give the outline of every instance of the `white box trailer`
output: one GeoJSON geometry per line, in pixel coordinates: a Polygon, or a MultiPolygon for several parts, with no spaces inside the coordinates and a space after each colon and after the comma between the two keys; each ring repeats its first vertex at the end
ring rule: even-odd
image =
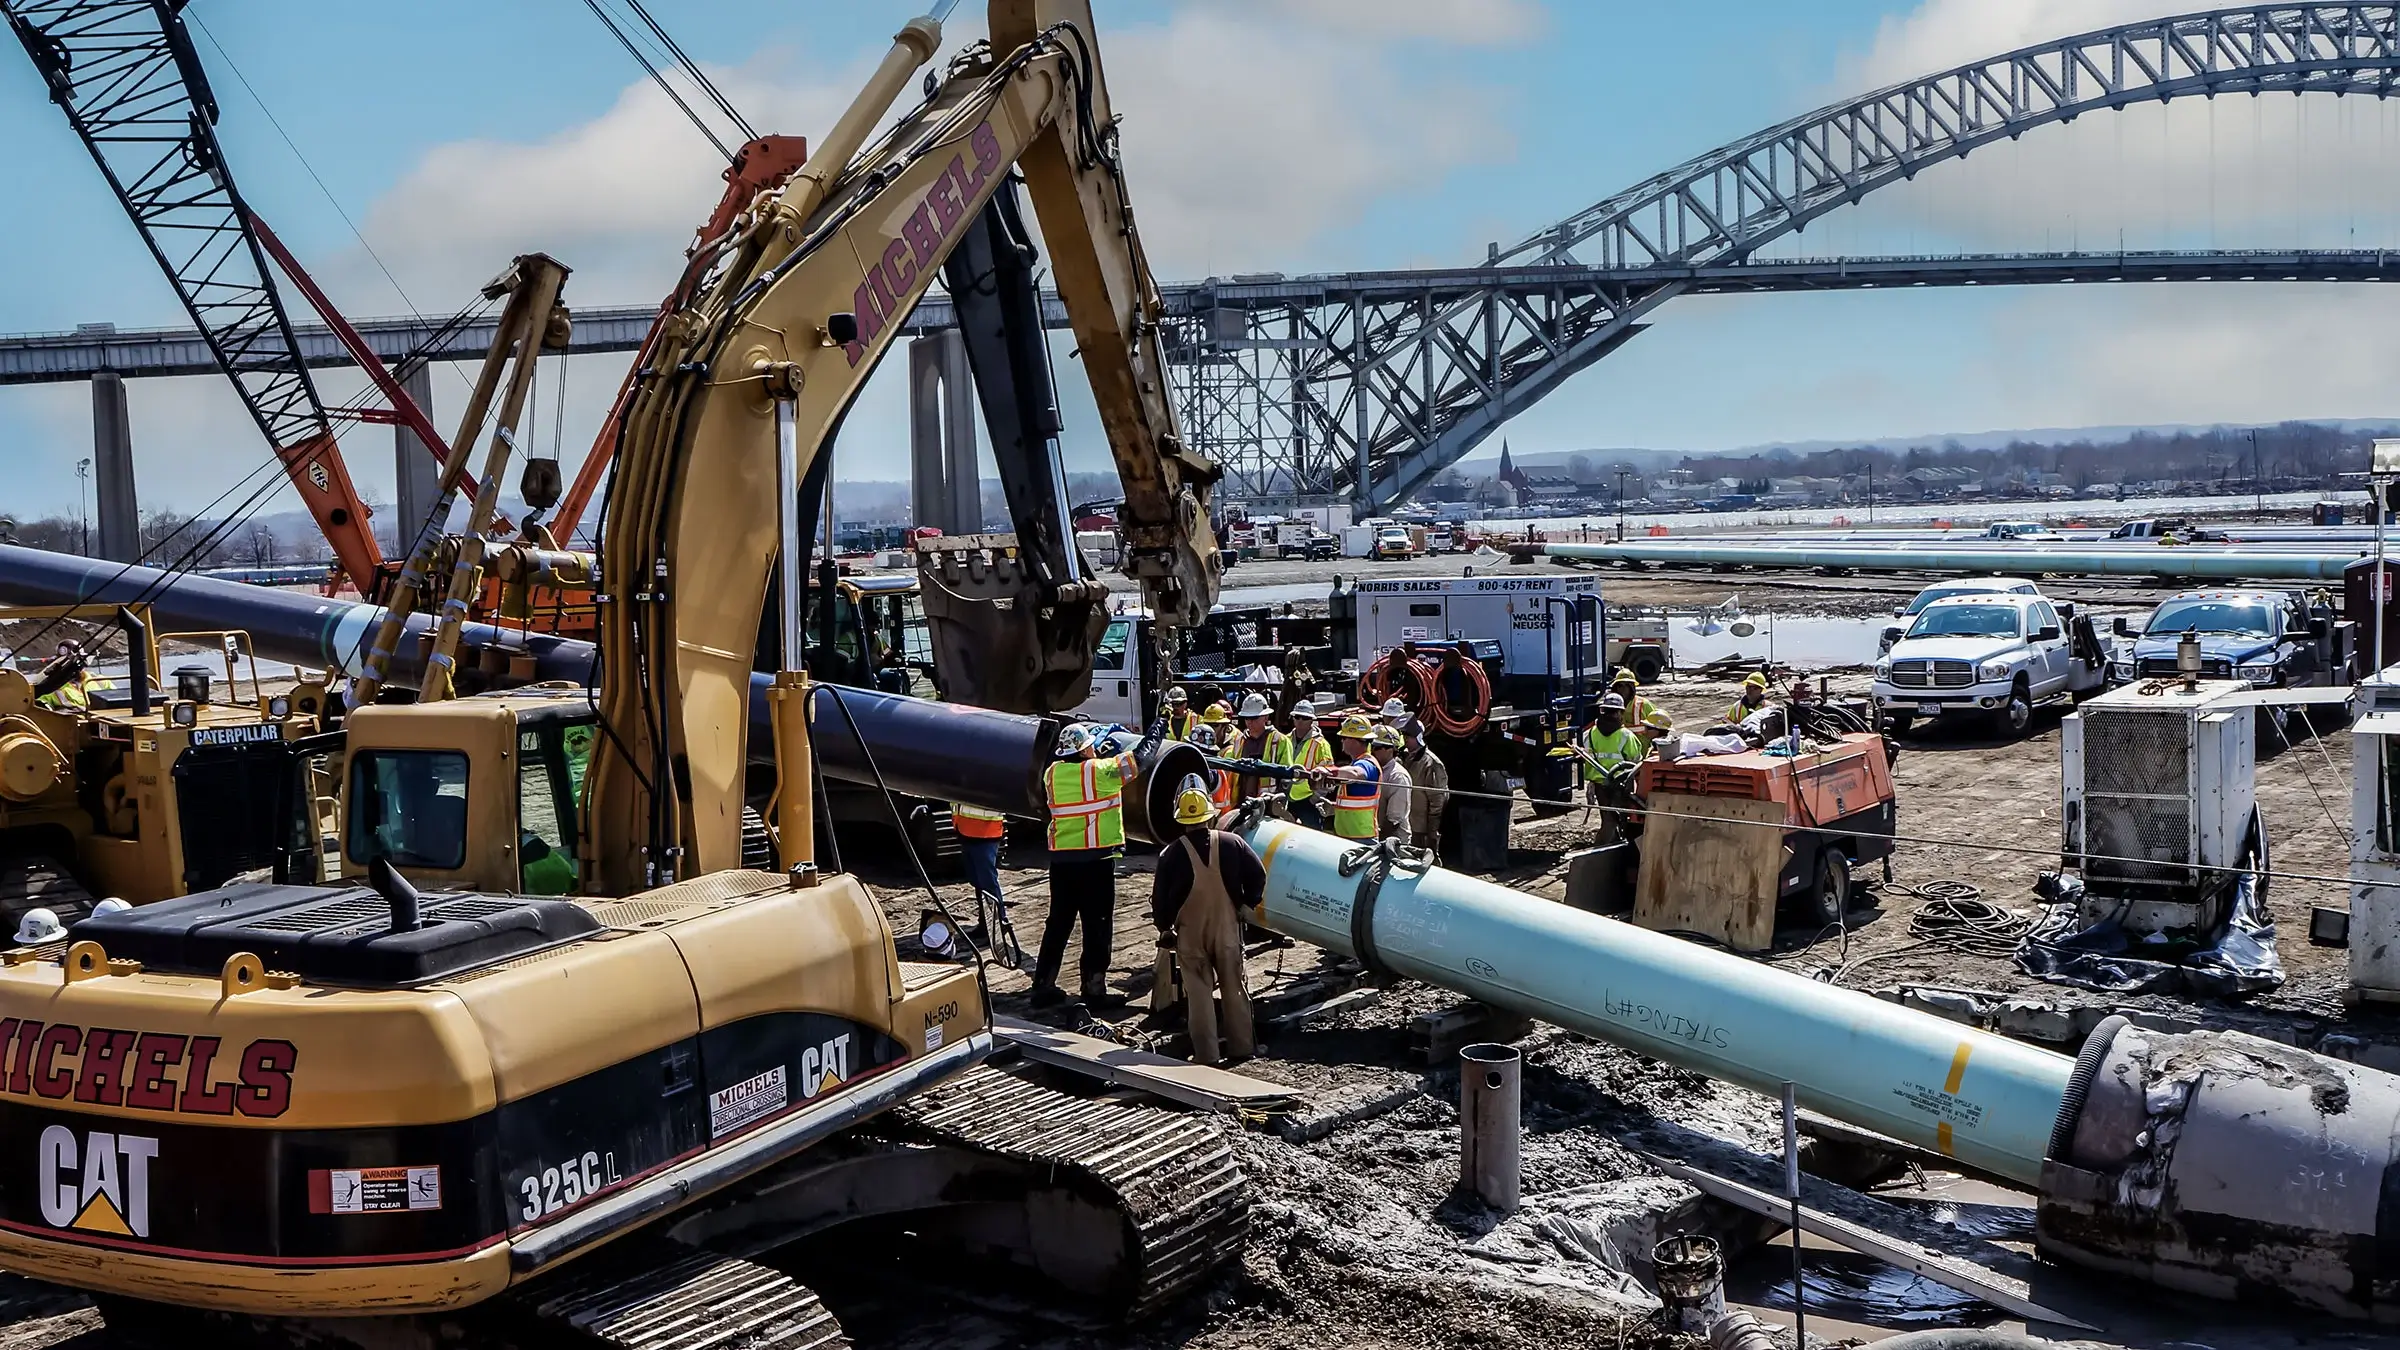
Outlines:
{"type": "Polygon", "coordinates": [[[1597,579],[1586,576],[1542,576],[1362,580],[1357,583],[1357,649],[1362,665],[1384,651],[1411,642],[1486,640],[1500,643],[1505,670],[1512,676],[1573,675],[1578,655],[1587,674],[1599,663],[1594,645],[1599,593],[1597,579]]]}

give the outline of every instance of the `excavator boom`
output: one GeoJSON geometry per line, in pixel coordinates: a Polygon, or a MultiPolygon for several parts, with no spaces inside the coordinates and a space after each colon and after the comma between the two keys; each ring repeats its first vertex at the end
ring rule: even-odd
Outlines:
{"type": "MultiPolygon", "coordinates": [[[[778,548],[778,411],[788,419],[804,499],[822,488],[825,452],[840,421],[912,309],[1017,168],[1022,168],[1126,489],[1129,566],[1163,624],[1196,623],[1214,601],[1217,573],[1206,503],[1215,468],[1186,449],[1174,420],[1155,332],[1159,301],[1133,229],[1088,5],[1081,0],[996,0],[991,13],[992,48],[960,56],[926,102],[868,147],[867,136],[939,43],[932,21],[911,22],[859,98],[791,180],[721,242],[690,302],[666,320],[626,413],[605,534],[611,595],[602,608],[602,717],[611,732],[595,753],[584,837],[598,841],[597,878],[615,894],[738,864],[746,702],[753,650],[778,548]]],[[[1096,582],[1046,575],[1023,622],[1047,626],[1046,645],[1087,666],[1096,582]]]]}

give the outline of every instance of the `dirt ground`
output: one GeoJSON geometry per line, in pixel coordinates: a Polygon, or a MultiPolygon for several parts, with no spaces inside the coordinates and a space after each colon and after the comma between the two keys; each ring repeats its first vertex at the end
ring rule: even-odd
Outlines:
{"type": "MultiPolygon", "coordinates": [[[[1686,1228],[1725,1231],[1735,1247],[1765,1239],[1649,1167],[1643,1152],[1687,1159],[1736,1175],[1778,1150],[1772,1102],[1567,1032],[1538,1025],[1526,1036],[1524,1209],[1503,1221],[1457,1191],[1457,1072],[1410,1061],[1409,1022],[1459,1000],[1404,981],[1353,1007],[1262,1030],[1263,1050],[1243,1071],[1303,1090],[1296,1122],[1257,1122],[1241,1136],[1257,1209],[1242,1266],[1162,1325],[1107,1333],[1045,1325],[1038,1311],[997,1327],[984,1311],[928,1319],[922,1299],[888,1322],[859,1314],[863,1346],[1179,1346],[1202,1350],[1362,1350],[1366,1347],[1640,1345],[1654,1337],[1643,1258],[1656,1237],[1686,1228]]],[[[2308,906],[2346,904],[2349,735],[2337,728],[2261,759],[2257,795],[2281,874],[2270,895],[2287,980],[2278,991],[2239,1001],[2100,994],[2032,979],[2001,955],[1966,951],[1910,929],[1928,883],[1953,882],[2025,919],[2036,913],[2035,880],[2057,866],[2060,709],[2048,709],[2024,740],[2004,743],[1980,728],[1920,727],[1902,739],[1894,771],[1901,834],[1889,881],[1863,868],[1869,891],[1845,932],[1781,931],[1767,962],[1897,998],[1903,990],[1965,991],[1981,1006],[2014,1000],[2141,1011],[2194,1024],[2240,1027],[2312,1047],[2329,1034],[2400,1045],[2400,1021],[2344,1013],[2345,953],[2306,943],[2308,906]]],[[[2289,1315],[2191,1307],[2031,1261],[2030,1197],[1986,1187],[1961,1204],[1960,1177],[1927,1170],[1885,1185],[1894,1212],[1924,1217],[1938,1246],[1945,1230],[1990,1235],[1975,1256],[2033,1280],[2038,1297],[2108,1329],[2088,1344],[2282,1347],[2354,1338],[2352,1327],[2289,1315]]],[[[1810,1239],[1807,1276],[1813,1337],[1854,1342],[1932,1325],[2022,1326],[1971,1299],[1810,1239]]],[[[1137,850],[1121,868],[1110,984],[1138,1001],[1112,1018],[1118,1039],[1177,1053],[1174,1034],[1141,1018],[1155,947],[1147,916],[1150,860],[1137,850]]],[[[1565,894],[1565,852],[1591,840],[1581,811],[1541,818],[1520,802],[1504,884],[1555,899],[1565,894]]],[[[1269,1012],[1320,1000],[1344,971],[1313,948],[1254,947],[1249,987],[1269,1012]]],[[[1914,583],[1814,577],[1769,602],[1791,612],[1882,613],[1914,583]]],[[[1788,1327],[1789,1253],[1755,1244],[1731,1264],[1729,1296],[1788,1327]]],[[[1038,841],[1013,841],[1006,879],[1029,969],[1047,899],[1038,841]]],[[[1735,681],[1674,676],[1649,692],[1682,724],[1707,723],[1735,696],[1735,681]]],[[[1611,602],[1683,607],[1723,599],[1718,580],[1658,577],[1609,586],[1611,602]]],[[[2140,587],[2090,587],[2075,597],[2098,607],[2145,608],[2156,596],[2140,587]]],[[[1026,1016],[1024,970],[993,968],[1000,1011],[1026,1016]]],[[[1865,692],[1863,670],[1829,674],[1834,692],[1865,692]]],[[[922,891],[894,897],[895,921],[913,924],[922,891]]]]}

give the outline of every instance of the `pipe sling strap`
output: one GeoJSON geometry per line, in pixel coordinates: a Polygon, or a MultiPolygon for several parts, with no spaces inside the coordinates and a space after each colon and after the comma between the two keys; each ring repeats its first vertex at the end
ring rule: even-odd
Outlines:
{"type": "Polygon", "coordinates": [[[1373,915],[1385,881],[1395,866],[1421,874],[1432,865],[1431,855],[1423,850],[1401,846],[1396,840],[1385,838],[1366,841],[1343,855],[1338,864],[1339,875],[1360,876],[1350,915],[1350,936],[1353,953],[1368,972],[1382,978],[1394,978],[1397,974],[1381,958],[1373,937],[1373,915]]]}

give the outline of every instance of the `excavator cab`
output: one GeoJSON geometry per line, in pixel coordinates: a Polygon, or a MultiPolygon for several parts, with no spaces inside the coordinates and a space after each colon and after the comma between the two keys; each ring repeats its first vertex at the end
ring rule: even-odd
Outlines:
{"type": "Polygon", "coordinates": [[[355,710],[348,723],[350,745],[343,797],[342,874],[361,878],[382,860],[413,881],[444,889],[545,896],[576,894],[583,876],[578,813],[598,720],[588,694],[581,686],[558,684],[414,705],[376,705],[355,710]]]}

